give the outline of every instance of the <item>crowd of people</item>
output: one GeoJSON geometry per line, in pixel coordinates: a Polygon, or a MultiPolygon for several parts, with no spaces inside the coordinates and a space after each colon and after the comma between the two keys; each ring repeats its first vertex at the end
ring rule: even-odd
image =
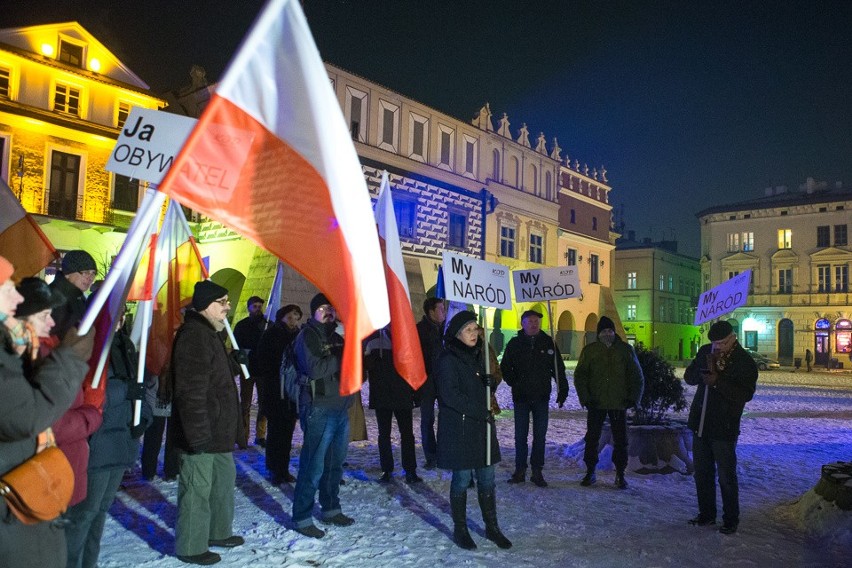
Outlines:
{"type": "MultiPolygon", "coordinates": [[[[258,406],[255,443],[263,448],[271,483],[293,483],[292,528],[304,537],[321,538],[327,533],[314,524],[313,511],[318,498],[321,523],[344,527],[355,523],[340,501],[353,405],[360,394],[341,396],[340,387],[344,333],[333,304],[321,293],[310,301],[305,322],[299,305],[284,305],[269,322],[263,315],[263,300],[255,295],[247,301],[248,316],[234,327],[239,349],[231,349],[223,333],[231,307],[227,289],[209,280],[199,282],[174,338],[170,364],[163,376],[138,376],[138,355],[122,320],[117,322],[104,380],[92,380],[93,332],[81,337],[76,329],[86,309],[86,296],[98,273],[93,257],[84,251],[67,252],[60,271],[50,285],[35,277],[12,282],[13,267],[0,256],[0,381],[0,478],[52,444],[64,451],[74,473],[74,490],[65,512],[50,521],[27,525],[0,499],[0,567],[96,567],[105,520],[126,471],[138,461],[143,434],[142,473],[147,480],[155,477],[164,432],[166,440],[163,477],[179,482],[174,553],[183,562],[210,566],[222,558],[210,548],[234,548],[245,543],[233,530],[236,471],[233,452],[248,445],[251,400],[256,386],[258,406]],[[299,375],[296,398],[286,393],[281,376],[291,360],[299,375]],[[296,472],[289,471],[296,423],[304,433],[296,472]],[[251,377],[240,371],[247,364],[251,377]]],[[[548,487],[543,473],[550,400],[555,384],[559,407],[570,394],[564,363],[555,341],[541,329],[542,313],[525,310],[517,336],[510,340],[499,363],[472,311],[460,311],[448,320],[443,300],[427,298],[417,327],[427,381],[416,391],[393,367],[392,323],[364,341],[364,380],[370,384],[369,406],[376,415],[382,484],[392,481],[395,468],[391,436],[394,419],[398,428],[405,483],[420,484],[412,415],[419,406],[424,469],[451,470],[449,498],[455,544],[466,550],[477,548],[467,526],[467,493],[475,486],[487,538],[503,550],[513,546],[498,525],[495,468],[501,457],[494,417],[500,410],[492,393],[502,379],[511,388],[514,407],[515,467],[508,483],[532,482],[537,487],[548,487]]],[[[685,381],[699,385],[688,421],[693,432],[699,514],[689,522],[700,527],[716,524],[716,474],[723,501],[722,534],[735,533],[739,522],[736,445],[742,408],[754,393],[758,371],[726,321],[711,326],[709,340],[686,371],[685,381]]],[[[641,401],[643,372],[632,348],[616,334],[614,322],[604,315],[598,324],[597,339],[582,349],[574,375],[577,398],[587,411],[584,487],[595,485],[601,428],[608,419],[612,430],[616,488],[627,489],[627,410],[641,401]]]]}

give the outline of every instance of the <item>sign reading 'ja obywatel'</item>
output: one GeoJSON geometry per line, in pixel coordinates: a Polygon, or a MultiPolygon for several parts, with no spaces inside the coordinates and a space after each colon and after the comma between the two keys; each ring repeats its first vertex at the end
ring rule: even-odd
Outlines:
{"type": "Polygon", "coordinates": [[[748,296],[749,286],[751,278],[751,270],[747,270],[722,283],[718,286],[702,294],[699,299],[695,317],[694,325],[698,325],[733,311],[737,308],[746,304],[748,296]]]}
{"type": "Polygon", "coordinates": [[[463,303],[509,310],[512,306],[509,273],[508,267],[501,265],[450,252],[443,252],[443,271],[445,287],[446,299],[463,303]]]}

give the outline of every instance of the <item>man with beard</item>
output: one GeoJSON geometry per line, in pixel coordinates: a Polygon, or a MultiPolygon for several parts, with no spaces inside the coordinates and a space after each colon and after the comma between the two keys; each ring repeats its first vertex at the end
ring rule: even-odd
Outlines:
{"type": "Polygon", "coordinates": [[[280,369],[284,352],[299,333],[302,312],[298,305],[290,304],[281,308],[276,312],[275,321],[262,335],[254,353],[255,367],[260,410],[267,418],[266,464],[272,484],[291,483],[297,479],[289,473],[289,466],[294,429],[298,417],[295,404],[281,391],[280,378],[280,369]]]}
{"type": "Polygon", "coordinates": [[[604,421],[609,418],[613,439],[613,450],[612,459],[616,469],[615,486],[620,489],[627,489],[627,484],[624,474],[628,462],[627,445],[626,409],[635,406],[641,400],[644,383],[643,373],[633,348],[616,334],[613,320],[602,315],[597,327],[598,340],[585,346],[580,355],[574,376],[577,395],[582,406],[588,409],[584,456],[587,472],[581,482],[582,486],[590,486],[596,482],[595,470],[598,460],[598,446],[604,421]]]}
{"type": "Polygon", "coordinates": [[[710,327],[708,334],[711,344],[703,345],[683,375],[687,384],[698,385],[690,410],[688,425],[693,432],[693,453],[695,469],[695,480],[699,512],[689,523],[698,526],[714,525],[716,521],[716,486],[715,479],[717,470],[723,508],[723,524],[718,531],[723,534],[734,534],[737,530],[739,518],[738,481],[736,467],[736,448],[744,406],[754,395],[758,373],[757,366],[752,358],[739,343],[730,323],[721,320],[710,327]]]}
{"type": "Polygon", "coordinates": [[[324,294],[318,294],[309,302],[312,316],[295,340],[294,350],[297,366],[306,383],[302,388],[299,405],[300,419],[304,437],[299,463],[299,470],[294,492],[292,517],[295,530],[301,534],[313,538],[322,538],[326,533],[313,524],[312,517],[315,496],[318,489],[323,522],[337,526],[350,526],[355,520],[342,513],[339,497],[339,489],[350,436],[348,410],[352,403],[353,396],[340,396],[340,375],[344,340],[336,331],[336,311],[324,294]]]}
{"type": "MultiPolygon", "coordinates": [[[[257,371],[257,364],[256,351],[260,338],[269,325],[264,317],[263,310],[264,300],[257,296],[253,296],[247,300],[248,316],[237,323],[234,327],[233,332],[242,353],[247,358],[249,372],[252,376],[248,378],[240,375],[240,399],[244,432],[248,438],[250,430],[250,410],[256,382],[255,375],[257,371]]],[[[255,443],[262,447],[266,447],[266,439],[267,419],[259,409],[256,420],[256,434],[255,443]]]]}

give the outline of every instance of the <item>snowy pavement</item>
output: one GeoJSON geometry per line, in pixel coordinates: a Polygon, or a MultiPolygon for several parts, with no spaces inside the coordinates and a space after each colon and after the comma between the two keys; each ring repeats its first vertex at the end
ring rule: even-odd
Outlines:
{"type": "MultiPolygon", "coordinates": [[[[824,463],[852,460],[852,373],[761,372],[756,398],[746,406],[739,447],[741,518],[739,533],[726,537],[711,528],[690,527],[685,521],[697,512],[692,476],[628,473],[629,490],[615,490],[612,470],[599,471],[598,484],[588,489],[578,485],[584,471],[576,446],[585,432],[585,416],[572,391],[565,408],[552,410],[548,438],[545,474],[549,488],[505,483],[513,469],[514,448],[510,393],[502,384],[497,393],[505,412],[496,420],[503,460],[497,466],[498,516],[502,530],[515,546],[506,552],[484,538],[484,528],[473,490],[468,499],[469,526],[479,550],[466,552],[453,545],[448,498],[450,472],[418,470],[426,482],[412,486],[405,484],[399,466],[393,484],[380,484],[374,412],[366,409],[369,441],[351,443],[341,500],[344,512],[357,519],[354,526],[342,528],[320,525],[329,533],[321,540],[306,539],[290,529],[293,485],[273,486],[267,481],[263,450],[255,446],[235,453],[237,473],[235,532],[247,538],[244,546],[220,552],[225,567],[397,567],[448,566],[645,567],[782,566],[829,567],[849,566],[852,553],[852,512],[843,512],[812,493],[824,463]]],[[[144,482],[137,470],[128,475],[108,518],[99,565],[103,568],[185,566],[173,556],[177,483],[164,481],[144,482]]],[[[291,470],[296,471],[301,438],[298,428],[291,470]]],[[[399,464],[398,437],[394,438],[395,456],[399,464]]],[[[419,433],[419,412],[415,411],[415,433],[419,433]]],[[[694,390],[686,387],[689,401],[694,390]]]]}

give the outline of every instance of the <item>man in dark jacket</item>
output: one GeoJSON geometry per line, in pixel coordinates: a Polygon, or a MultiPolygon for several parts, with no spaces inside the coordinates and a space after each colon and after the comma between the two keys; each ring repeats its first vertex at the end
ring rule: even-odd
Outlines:
{"type": "Polygon", "coordinates": [[[353,519],[342,513],[339,497],[339,489],[350,436],[348,411],[354,396],[340,396],[340,374],[344,339],[336,332],[336,312],[324,294],[318,294],[311,300],[310,307],[312,316],[296,338],[294,348],[298,370],[306,381],[299,403],[300,419],[304,436],[296,485],[294,490],[292,518],[295,530],[306,537],[321,538],[326,533],[313,524],[312,517],[315,496],[318,489],[323,522],[339,526],[348,526],[354,523],[353,519]]]}
{"type": "Polygon", "coordinates": [[[50,286],[54,292],[61,296],[62,303],[51,312],[55,323],[52,334],[61,340],[70,328],[77,326],[85,313],[86,307],[86,294],[90,289],[97,275],[97,269],[94,258],[87,252],[83,250],[71,250],[64,254],[61,265],[61,271],[57,273],[54,280],[50,286]]]}
{"type": "Polygon", "coordinates": [[[435,430],[435,415],[436,389],[433,377],[435,363],[442,350],[443,326],[446,319],[446,308],[443,300],[435,297],[425,299],[423,306],[424,315],[417,327],[427,378],[415,395],[419,402],[421,417],[421,442],[425,458],[424,468],[431,470],[435,468],[437,456],[437,450],[435,430]]]}
{"type": "Polygon", "coordinates": [[[178,513],[175,532],[175,545],[178,558],[187,563],[213,564],[222,558],[209,550],[209,546],[231,548],[243,544],[242,537],[233,535],[234,491],[236,472],[233,456],[234,445],[244,439],[238,395],[234,379],[238,371],[234,366],[218,333],[223,329],[230,304],[226,289],[208,280],[196,283],[192,301],[192,309],[186,312],[184,320],[175,337],[172,356],[174,439],[177,446],[184,452],[181,456],[178,493],[178,513]]]}
{"type": "Polygon", "coordinates": [[[730,323],[720,320],[710,327],[708,338],[712,343],[701,347],[684,374],[685,383],[698,386],[691,406],[688,425],[693,432],[693,452],[699,513],[690,523],[697,526],[714,525],[716,518],[716,496],[715,471],[717,471],[723,506],[723,524],[719,531],[724,534],[736,533],[739,520],[738,481],[736,469],[736,448],[744,406],[754,395],[758,374],[757,366],[752,358],[739,343],[730,323]]]}
{"type": "Polygon", "coordinates": [[[641,400],[644,383],[643,373],[633,348],[616,334],[613,320],[603,315],[597,327],[598,340],[585,346],[580,355],[574,375],[576,392],[581,405],[588,409],[585,442],[584,461],[587,467],[587,473],[581,482],[582,486],[590,486],[596,482],[595,470],[598,460],[598,446],[604,421],[609,418],[613,439],[613,462],[616,468],[615,484],[620,489],[627,489],[627,484],[624,474],[628,462],[627,440],[626,409],[635,406],[641,400]]]}
{"type": "Polygon", "coordinates": [[[532,452],[529,459],[532,470],[531,481],[539,487],[548,486],[541,473],[544,465],[545,441],[548,425],[549,404],[553,380],[558,386],[557,402],[561,408],[567,398],[568,388],[563,360],[551,337],[541,330],[542,313],[527,309],[521,316],[522,329],[508,343],[500,366],[503,378],[512,389],[515,429],[515,472],[509,480],[510,483],[524,483],[527,466],[529,423],[532,414],[533,432],[532,452]]]}
{"type": "MultiPolygon", "coordinates": [[[[240,374],[240,398],[244,432],[248,438],[250,430],[250,410],[256,382],[257,363],[256,350],[261,337],[264,332],[269,326],[263,312],[264,300],[257,296],[251,296],[247,302],[248,316],[240,321],[234,326],[233,333],[242,354],[247,358],[249,372],[252,376],[247,378],[240,374]]],[[[266,438],[267,420],[262,411],[259,410],[256,419],[256,434],[255,443],[262,447],[266,447],[266,438]]]]}
{"type": "Polygon", "coordinates": [[[260,410],[267,419],[267,442],[265,454],[266,466],[273,484],[291,483],[297,480],[289,471],[293,435],[298,417],[295,404],[281,390],[280,368],[285,349],[294,341],[299,332],[302,310],[296,304],[289,304],[276,311],[275,322],[262,335],[257,347],[254,360],[260,410]]]}

